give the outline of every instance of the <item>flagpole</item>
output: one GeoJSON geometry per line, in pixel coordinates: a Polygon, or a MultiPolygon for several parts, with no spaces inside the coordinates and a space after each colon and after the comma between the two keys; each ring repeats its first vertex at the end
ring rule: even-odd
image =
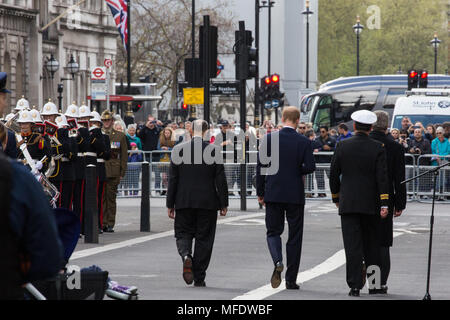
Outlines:
{"type": "Polygon", "coordinates": [[[128,35],[127,46],[127,94],[131,94],[131,0],[127,0],[127,31],[128,35]]]}

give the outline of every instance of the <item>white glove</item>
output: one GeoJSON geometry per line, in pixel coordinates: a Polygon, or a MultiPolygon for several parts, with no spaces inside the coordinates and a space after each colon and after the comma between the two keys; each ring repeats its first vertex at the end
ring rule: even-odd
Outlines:
{"type": "Polygon", "coordinates": [[[40,161],[36,161],[35,164],[35,166],[37,170],[41,170],[43,166],[43,163],[40,161]]]}

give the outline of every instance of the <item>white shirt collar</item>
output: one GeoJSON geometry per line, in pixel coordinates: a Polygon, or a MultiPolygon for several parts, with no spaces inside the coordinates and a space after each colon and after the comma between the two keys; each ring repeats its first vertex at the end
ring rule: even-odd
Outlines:
{"type": "Polygon", "coordinates": [[[285,125],[283,128],[283,129],[286,128],[290,128],[294,130],[296,130],[296,128],[289,126],[285,125]]]}

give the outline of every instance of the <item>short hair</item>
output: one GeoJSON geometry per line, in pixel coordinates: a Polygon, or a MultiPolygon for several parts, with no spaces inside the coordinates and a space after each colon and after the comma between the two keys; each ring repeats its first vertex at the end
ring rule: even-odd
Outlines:
{"type": "Polygon", "coordinates": [[[129,124],[127,128],[127,130],[132,129],[130,128],[137,129],[137,125],[135,124],[129,124]]]}
{"type": "Polygon", "coordinates": [[[366,124],[360,123],[355,121],[354,123],[355,125],[355,130],[360,131],[367,132],[371,131],[372,127],[372,125],[370,124],[366,124]]]}
{"type": "Polygon", "coordinates": [[[396,128],[394,128],[389,131],[392,133],[395,131],[399,133],[400,133],[400,130],[396,128]]]}
{"type": "Polygon", "coordinates": [[[324,125],[323,125],[319,127],[319,132],[321,129],[325,129],[328,133],[329,129],[328,126],[324,125]]]}
{"type": "Polygon", "coordinates": [[[383,131],[383,132],[387,130],[389,121],[389,116],[387,112],[380,110],[373,112],[376,114],[377,118],[377,120],[375,124],[374,122],[373,129],[376,131],[383,131]]]}
{"type": "Polygon", "coordinates": [[[313,130],[309,130],[305,132],[305,137],[309,138],[310,137],[314,135],[315,134],[313,130]]]}
{"type": "Polygon", "coordinates": [[[204,133],[208,130],[209,126],[208,122],[207,122],[204,120],[199,119],[194,121],[193,121],[192,125],[194,133],[195,132],[201,128],[202,133],[204,133]]]}
{"type": "Polygon", "coordinates": [[[436,133],[439,132],[440,132],[444,133],[445,131],[443,127],[441,126],[436,129],[436,133]]]}
{"type": "Polygon", "coordinates": [[[446,129],[446,128],[450,128],[450,122],[444,122],[443,124],[443,128],[446,129]]]}
{"type": "Polygon", "coordinates": [[[400,134],[404,134],[409,135],[408,130],[406,129],[401,129],[400,132],[400,134]]]}
{"type": "Polygon", "coordinates": [[[295,123],[297,121],[300,119],[300,112],[297,107],[292,106],[288,106],[284,108],[282,114],[282,118],[285,122],[287,120],[295,123]]]}
{"type": "Polygon", "coordinates": [[[342,123],[338,125],[338,129],[339,128],[345,131],[348,131],[348,126],[346,124],[342,123]]]}

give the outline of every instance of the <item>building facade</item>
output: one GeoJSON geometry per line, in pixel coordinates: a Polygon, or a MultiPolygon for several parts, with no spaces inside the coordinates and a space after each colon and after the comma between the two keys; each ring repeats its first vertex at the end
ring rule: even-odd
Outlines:
{"type": "MultiPolygon", "coordinates": [[[[11,109],[15,107],[17,101],[23,96],[30,102],[30,106],[35,106],[39,109],[51,98],[58,106],[58,85],[63,84],[62,101],[60,109],[64,111],[74,101],[78,105],[84,102],[88,103],[87,97],[90,93],[90,72],[96,66],[103,66],[104,59],[108,58],[114,61],[116,55],[118,33],[113,19],[105,1],[91,0],[85,0],[77,8],[66,11],[80,0],[0,0],[0,70],[8,73],[8,84],[12,92],[9,97],[11,109]],[[52,55],[59,62],[59,69],[53,75],[46,69],[46,63],[52,55]],[[72,56],[79,65],[80,71],[72,76],[66,67],[72,56]]],[[[111,72],[111,84],[109,89],[112,94],[114,90],[115,69],[113,65],[111,72]]]]}

